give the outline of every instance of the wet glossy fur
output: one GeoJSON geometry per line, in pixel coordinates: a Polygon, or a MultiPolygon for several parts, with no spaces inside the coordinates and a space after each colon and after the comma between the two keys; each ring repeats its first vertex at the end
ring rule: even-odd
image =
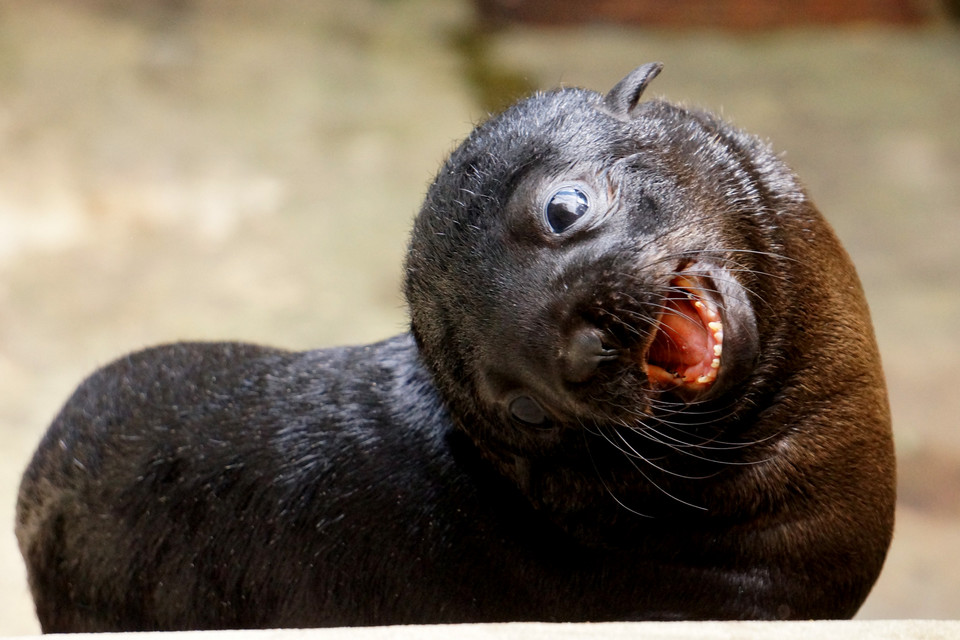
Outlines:
{"type": "Polygon", "coordinates": [[[607,95],[572,89],[537,95],[478,127],[441,169],[415,224],[406,269],[413,331],[374,345],[295,353],[241,344],[177,344],[126,356],[85,380],[54,421],[24,476],[17,513],[17,532],[44,632],[354,625],[521,620],[559,621],[716,618],[817,618],[853,616],[881,570],[894,519],[893,458],[885,390],[867,309],[852,265],[790,171],[763,144],[708,115],[659,101],[639,102],[641,91],[660,68],[647,66],[633,73],[607,95]],[[694,398],[651,391],[637,358],[655,325],[654,312],[671,277],[699,263],[723,296],[730,355],[715,386],[694,398]],[[555,184],[580,184],[594,196],[597,217],[559,236],[543,225],[542,202],[555,184]],[[590,368],[584,382],[559,378],[573,333],[585,322],[618,355],[590,368]],[[546,413],[542,424],[525,424],[511,415],[510,402],[519,395],[535,397],[546,413]]]}

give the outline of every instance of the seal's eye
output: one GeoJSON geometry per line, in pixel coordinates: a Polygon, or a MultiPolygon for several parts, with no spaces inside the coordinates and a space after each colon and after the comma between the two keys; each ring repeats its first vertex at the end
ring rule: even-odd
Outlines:
{"type": "Polygon", "coordinates": [[[589,199],[583,191],[575,187],[563,187],[554,193],[547,202],[544,213],[546,221],[554,233],[562,233],[568,229],[589,211],[589,199]]]}
{"type": "Polygon", "coordinates": [[[528,396],[518,396],[511,401],[509,405],[509,411],[514,418],[522,422],[533,425],[538,425],[543,424],[546,420],[546,413],[537,401],[528,396]]]}

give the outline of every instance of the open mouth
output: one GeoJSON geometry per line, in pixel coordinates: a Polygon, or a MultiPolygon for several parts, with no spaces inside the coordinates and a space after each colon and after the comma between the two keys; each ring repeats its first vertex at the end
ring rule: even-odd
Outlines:
{"type": "Polygon", "coordinates": [[[669,294],[664,299],[654,338],[646,351],[643,362],[646,374],[652,387],[659,390],[685,389],[694,392],[706,390],[716,381],[721,364],[723,341],[723,322],[717,306],[704,292],[696,277],[678,276],[671,280],[669,294]]]}

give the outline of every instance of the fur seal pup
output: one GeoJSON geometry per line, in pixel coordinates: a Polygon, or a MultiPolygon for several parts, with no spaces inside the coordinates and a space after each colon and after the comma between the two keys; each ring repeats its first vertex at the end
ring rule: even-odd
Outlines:
{"type": "Polygon", "coordinates": [[[838,618],[853,616],[881,570],[891,535],[894,505],[894,461],[884,381],[861,286],[845,252],[790,170],[761,142],[706,113],[639,97],[661,66],[653,63],[636,69],[605,95],[570,88],[533,96],[478,126],[442,166],[414,223],[405,270],[412,331],[376,344],[296,353],[246,344],[176,344],[129,355],[97,372],[80,386],[49,429],[25,474],[19,494],[17,532],[41,623],[45,632],[355,625],[489,621],[576,621],[727,618],[838,618]]]}

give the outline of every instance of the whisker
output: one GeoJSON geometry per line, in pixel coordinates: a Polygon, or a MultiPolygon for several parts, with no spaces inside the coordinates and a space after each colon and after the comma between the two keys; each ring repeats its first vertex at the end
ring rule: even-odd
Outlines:
{"type": "Polygon", "coordinates": [[[594,456],[590,446],[589,439],[585,439],[585,446],[592,465],[594,469],[596,476],[601,483],[605,491],[620,507],[633,514],[644,518],[653,519],[654,517],[648,514],[643,513],[626,505],[623,501],[619,499],[604,478],[594,456]]]}
{"type": "Polygon", "coordinates": [[[625,449],[612,442],[619,450],[629,457],[644,461],[651,466],[661,472],[680,478],[692,480],[704,480],[716,476],[718,472],[700,476],[685,475],[665,468],[653,463],[651,459],[641,454],[632,446],[619,429],[613,429],[626,448],[625,449]]]}
{"type": "MultiPolygon", "coordinates": [[[[680,503],[696,509],[706,511],[706,507],[701,506],[682,499],[672,494],[651,478],[636,462],[636,458],[628,455],[627,459],[640,475],[655,488],[662,493],[673,500],[680,503]]],[[[623,452],[609,437],[604,434],[605,440],[619,450],[623,452]]],[[[654,468],[661,469],[645,458],[639,455],[639,458],[654,468]]]]}

